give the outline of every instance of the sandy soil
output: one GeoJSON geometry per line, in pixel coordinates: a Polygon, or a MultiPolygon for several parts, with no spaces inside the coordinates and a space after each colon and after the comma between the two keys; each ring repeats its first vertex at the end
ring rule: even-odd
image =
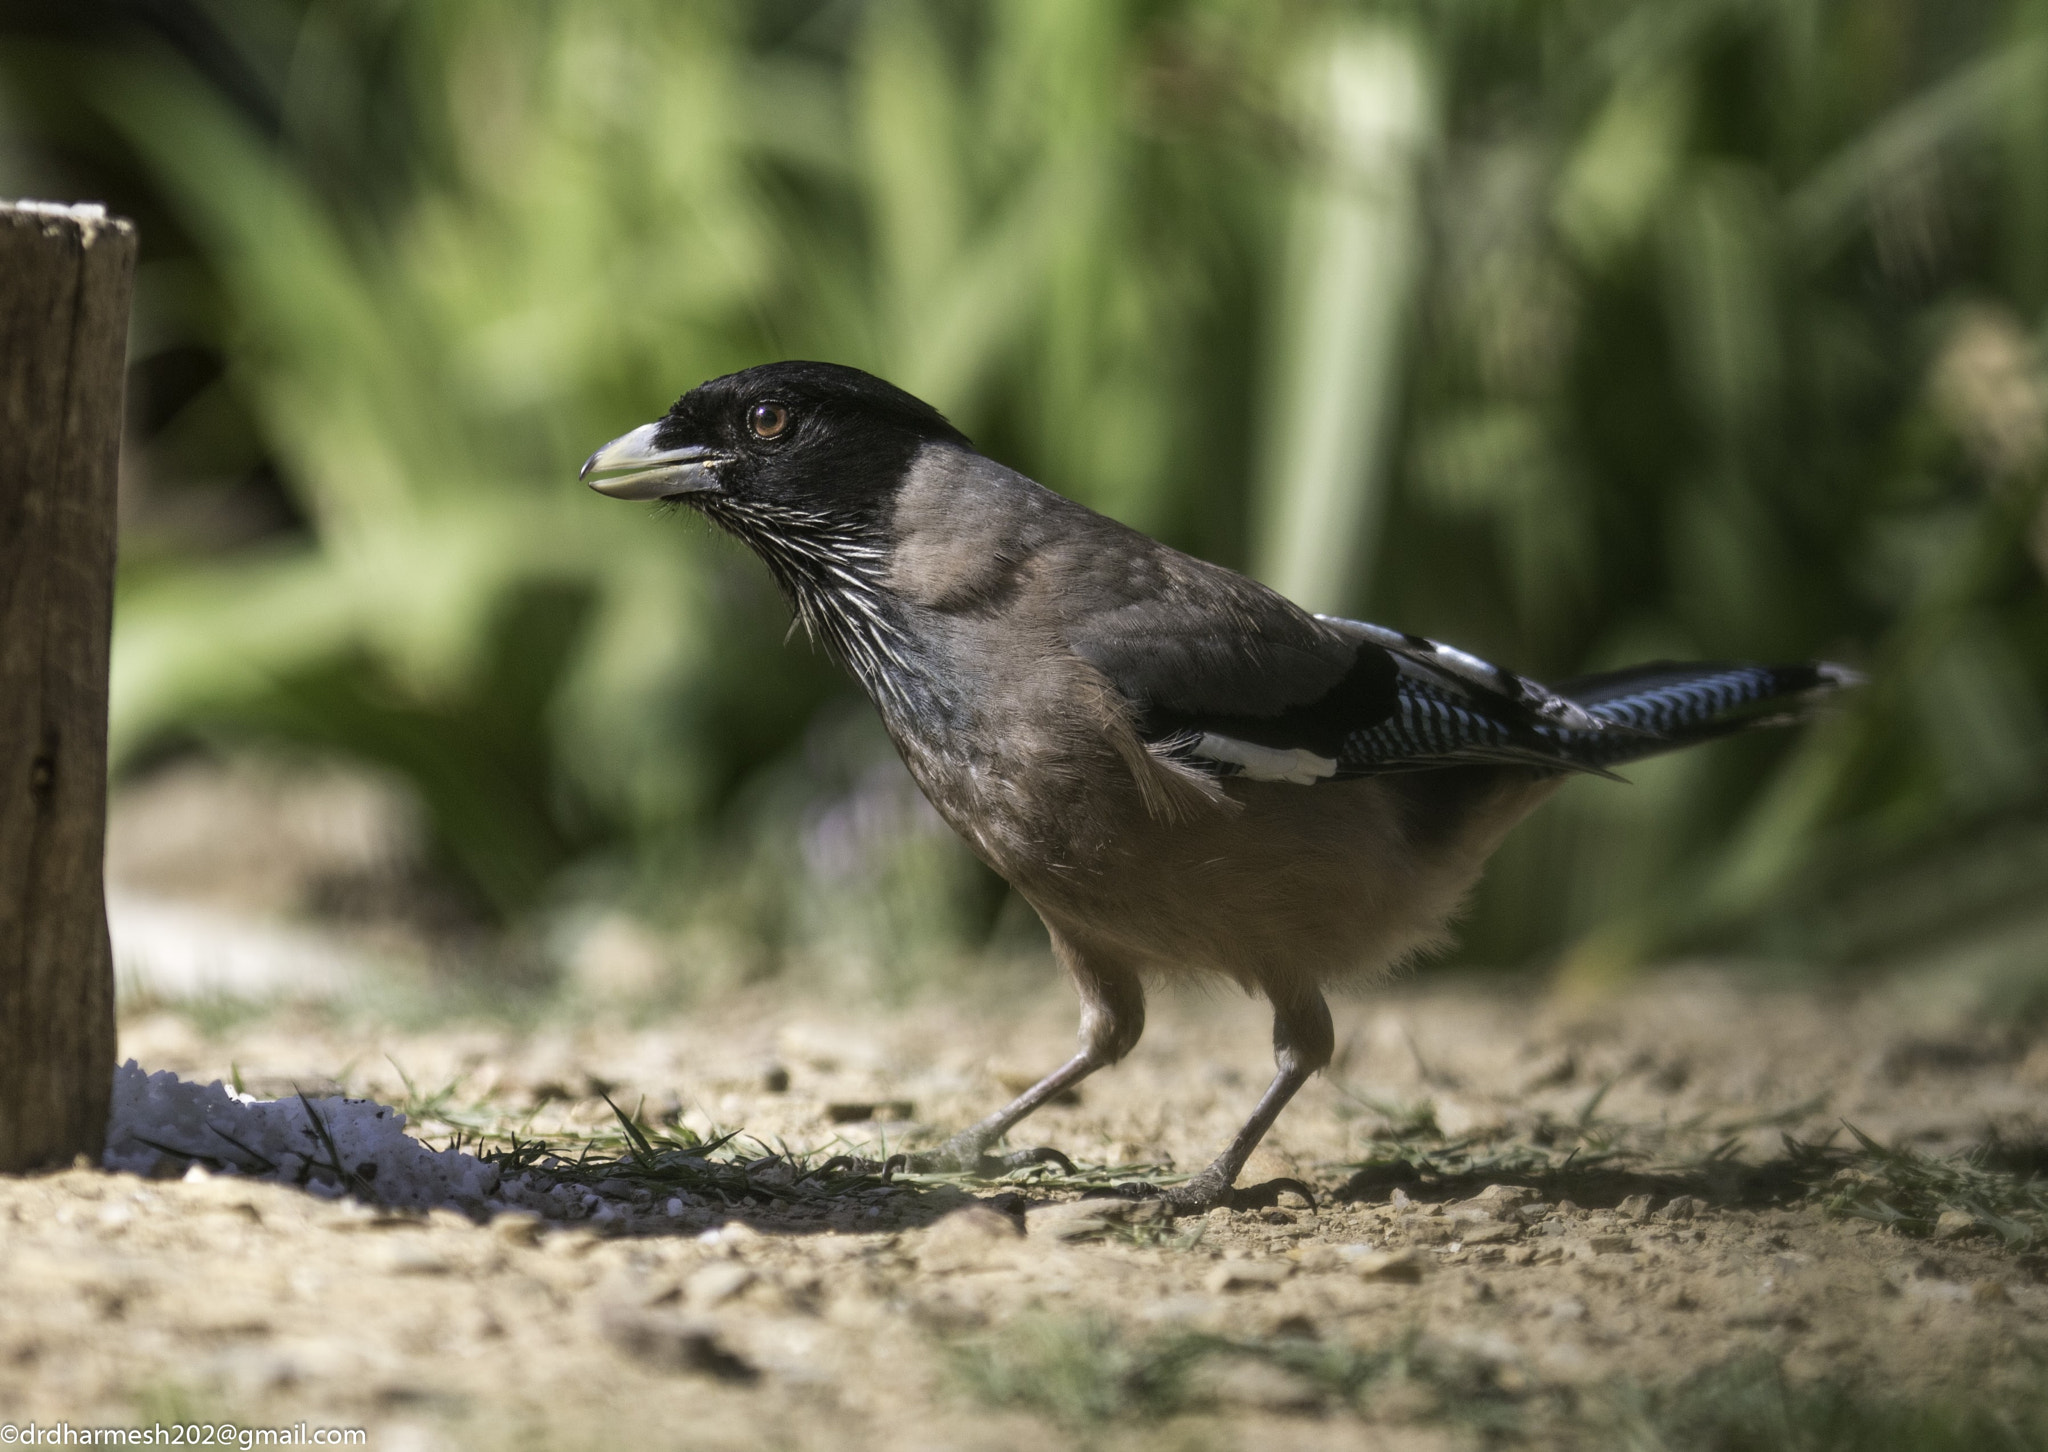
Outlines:
{"type": "MultiPolygon", "coordinates": [[[[1245,1179],[1299,1176],[1318,1197],[1166,1224],[1141,1205],[1023,1187],[874,1186],[815,1205],[619,1203],[575,1222],[399,1216],[224,1176],[148,1180],[81,1169],[0,1184],[0,1420],[85,1425],[177,1420],[371,1428],[371,1447],[996,1448],[1056,1445],[1325,1448],[1599,1444],[1630,1392],[1745,1356],[1899,1395],[1992,1395],[2036,1379],[2048,1350],[2048,1291],[2039,1261],[1982,1234],[1917,1239],[1799,1201],[1774,1174],[1786,1133],[1818,1139],[1848,1120],[1878,1139],[1931,1151],[2048,1141],[2048,1041],[1981,1027],[1921,994],[1758,993],[1706,974],[1672,974],[1601,1005],[1566,1004],[1468,984],[1402,989],[1341,1006],[1338,1069],[1304,1093],[1245,1179]],[[1424,1117],[1483,1158],[1460,1177],[1355,1171],[1403,1124],[1427,1151],[1424,1117]],[[1488,1169],[1484,1156],[1563,1136],[1597,1165],[1603,1147],[1639,1152],[1616,1171],[1564,1180],[1488,1169]]],[[[782,999],[737,1000],[664,1022],[528,1032],[488,1025],[414,1033],[282,1013],[206,1032],[164,1011],[124,1023],[122,1053],[193,1078],[237,1073],[259,1094],[331,1087],[401,1099],[399,1074],[510,1113],[537,1105],[536,1131],[602,1123],[601,1090],[701,1131],[733,1127],[801,1149],[876,1151],[965,1121],[1068,1051],[1071,1008],[1052,997],[849,1011],[782,999]],[[834,1107],[865,1103],[901,1122],[833,1123],[834,1107]]],[[[1240,999],[1166,1000],[1133,1060],[1037,1118],[1029,1136],[1089,1162],[1201,1164],[1247,1109],[1270,1072],[1260,1014],[1240,999]]]]}

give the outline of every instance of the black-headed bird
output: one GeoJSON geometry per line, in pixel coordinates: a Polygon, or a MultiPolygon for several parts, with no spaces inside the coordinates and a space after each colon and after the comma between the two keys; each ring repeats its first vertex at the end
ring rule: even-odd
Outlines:
{"type": "Polygon", "coordinates": [[[1128,1053],[1141,1037],[1147,979],[1217,974],[1264,995],[1273,1007],[1277,1074],[1242,1128],[1212,1163],[1167,1195],[1183,1211],[1229,1203],[1238,1173],[1285,1104],[1334,1053],[1326,986],[1377,974],[1446,941],[1446,926],[1506,832],[1568,778],[1793,715],[1855,677],[1839,665],[1653,664],[1547,687],[1449,646],[1370,624],[1310,613],[1250,578],[1186,555],[1071,501],[983,455],[932,406],[860,370],[813,362],[781,362],[714,379],[685,393],[665,415],[598,449],[581,471],[591,488],[617,499],[681,501],[739,538],[766,562],[800,621],[866,689],[913,778],[943,818],[1038,912],[1082,1002],[1078,1053],[1000,1110],[953,1136],[931,1161],[972,1168],[1033,1109],[1128,1053]]]}

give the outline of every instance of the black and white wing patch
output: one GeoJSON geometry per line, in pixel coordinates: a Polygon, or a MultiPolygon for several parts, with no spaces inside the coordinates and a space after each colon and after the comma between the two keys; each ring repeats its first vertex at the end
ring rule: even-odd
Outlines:
{"type": "Polygon", "coordinates": [[[1177,701],[1139,698],[1141,730],[1158,749],[1211,774],[1308,785],[1325,780],[1474,763],[1521,764],[1552,770],[1603,771],[1600,762],[1580,758],[1572,748],[1585,738],[1634,733],[1627,725],[1599,720],[1577,704],[1515,674],[1450,646],[1359,622],[1316,616],[1315,626],[1324,633],[1323,674],[1312,694],[1303,690],[1298,650],[1269,693],[1190,691],[1183,680],[1177,701]]]}
{"type": "Polygon", "coordinates": [[[1571,699],[1514,672],[1443,643],[1364,622],[1318,614],[1318,622],[1356,638],[1377,644],[1397,658],[1407,676],[1421,686],[1437,688],[1436,695],[1469,696],[1484,704],[1509,704],[1544,722],[1569,731],[1599,730],[1601,723],[1571,699]]]}
{"type": "Polygon", "coordinates": [[[1361,724],[1351,734],[1338,764],[1345,774],[1357,775],[1465,764],[1514,764],[1604,774],[1603,753],[1586,750],[1592,743],[1639,736],[1630,723],[1600,718],[1572,699],[1526,677],[1441,642],[1358,621],[1318,615],[1320,623],[1384,650],[1395,660],[1398,676],[1393,710],[1381,720],[1361,724]]]}

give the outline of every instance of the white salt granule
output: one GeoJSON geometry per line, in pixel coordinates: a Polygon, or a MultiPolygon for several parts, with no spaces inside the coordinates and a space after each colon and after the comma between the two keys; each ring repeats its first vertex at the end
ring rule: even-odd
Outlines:
{"type": "MultiPolygon", "coordinates": [[[[224,1167],[241,1176],[298,1185],[331,1198],[353,1190],[365,1199],[396,1208],[454,1207],[473,1213],[503,1205],[490,1199],[500,1188],[499,1169],[457,1149],[434,1151],[404,1132],[405,1114],[374,1101],[333,1096],[311,1099],[260,1100],[230,1091],[218,1080],[204,1085],[181,1080],[169,1070],[147,1075],[133,1059],[116,1070],[104,1165],[109,1170],[150,1173],[166,1153],[224,1167]]],[[[523,1203],[535,1197],[520,1183],[504,1198],[523,1203]]]]}

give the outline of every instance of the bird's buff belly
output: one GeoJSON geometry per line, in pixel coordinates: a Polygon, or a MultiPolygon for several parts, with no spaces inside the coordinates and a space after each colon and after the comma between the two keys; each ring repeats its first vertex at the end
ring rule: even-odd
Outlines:
{"type": "Polygon", "coordinates": [[[1230,781],[1220,804],[1165,818],[1149,809],[1128,776],[1083,771],[1033,772],[1038,788],[1027,793],[999,762],[924,772],[908,751],[905,758],[943,818],[1052,925],[1150,975],[1218,975],[1268,990],[1373,976],[1446,941],[1446,925],[1477,877],[1485,852],[1466,849],[1464,832],[1449,832],[1420,852],[1387,785],[1376,779],[1301,785],[1230,781]],[[1048,779],[1066,788],[1048,795],[1048,779]]]}

